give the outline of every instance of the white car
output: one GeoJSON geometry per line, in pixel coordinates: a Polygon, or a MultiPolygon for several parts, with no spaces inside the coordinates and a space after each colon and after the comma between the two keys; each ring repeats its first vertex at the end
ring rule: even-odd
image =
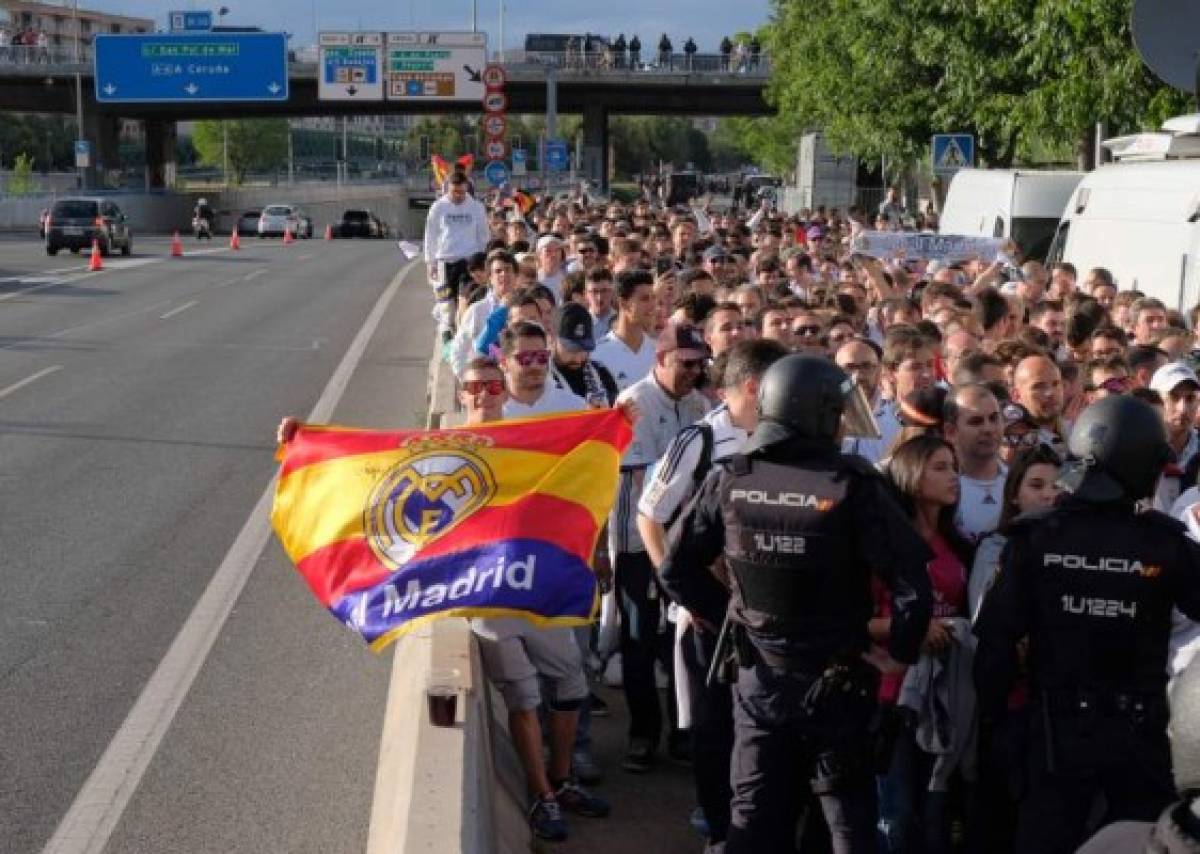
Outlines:
{"type": "Polygon", "coordinates": [[[283,236],[285,230],[290,230],[294,237],[307,239],[313,236],[313,220],[297,206],[285,204],[273,204],[264,208],[260,216],[258,224],[258,237],[263,238],[269,236],[283,236]]]}

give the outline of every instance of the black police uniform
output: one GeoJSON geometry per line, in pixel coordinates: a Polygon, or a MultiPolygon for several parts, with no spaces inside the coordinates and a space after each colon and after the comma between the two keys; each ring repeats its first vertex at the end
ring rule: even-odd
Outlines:
{"type": "Polygon", "coordinates": [[[1012,529],[996,581],[984,599],[975,629],[978,640],[975,668],[983,737],[1004,712],[1006,695],[1018,665],[1016,645],[1027,636],[1031,694],[1026,793],[1018,821],[1016,849],[1022,852],[1071,852],[1084,840],[1088,818],[1100,794],[1105,798],[1107,820],[1154,820],[1174,797],[1167,737],[1166,670],[1173,606],[1193,619],[1200,618],[1200,547],[1185,536],[1183,524],[1157,511],[1137,512],[1135,500],[1150,494],[1166,448],[1160,417],[1148,406],[1130,398],[1110,398],[1093,405],[1080,416],[1070,441],[1072,455],[1088,461],[1087,472],[1073,495],[1051,511],[1019,519],[1012,529]]]}
{"type": "Polygon", "coordinates": [[[723,554],[730,570],[732,586],[728,615],[737,635],[738,667],[734,697],[735,743],[731,775],[733,798],[726,852],[793,852],[801,783],[810,783],[821,800],[836,852],[875,851],[876,802],[868,730],[876,704],[878,673],[859,658],[868,647],[867,624],[872,614],[871,573],[878,574],[894,595],[890,652],[899,661],[914,662],[928,625],[931,593],[927,573],[928,549],[886,491],[879,473],[859,458],[840,454],[832,441],[791,438],[732,458],[709,476],[670,533],[661,579],[672,596],[697,614],[711,614],[725,591],[694,566],[708,566],[723,554]]]}

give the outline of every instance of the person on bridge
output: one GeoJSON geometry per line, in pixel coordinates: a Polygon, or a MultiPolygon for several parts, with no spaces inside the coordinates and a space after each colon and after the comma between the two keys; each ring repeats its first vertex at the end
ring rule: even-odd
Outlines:
{"type": "Polygon", "coordinates": [[[733,46],[732,42],[728,36],[724,36],[720,43],[719,49],[722,57],[721,68],[722,71],[728,71],[730,68],[730,61],[733,50],[733,46]]]}
{"type": "Polygon", "coordinates": [[[641,43],[639,37],[635,34],[629,42],[629,53],[630,67],[635,70],[640,69],[640,59],[641,43]]]}
{"type": "Polygon", "coordinates": [[[614,64],[617,69],[625,68],[627,43],[624,34],[620,33],[616,39],[612,44],[612,48],[614,59],[614,64]]]}
{"type": "Polygon", "coordinates": [[[467,176],[462,171],[455,171],[450,178],[446,193],[434,202],[428,213],[424,238],[424,252],[430,281],[434,286],[438,301],[434,313],[442,339],[447,342],[453,338],[456,324],[454,315],[460,283],[468,279],[467,262],[472,255],[485,250],[490,234],[487,213],[482,203],[469,195],[467,176]]]}
{"type": "Polygon", "coordinates": [[[686,68],[689,72],[693,70],[693,62],[694,56],[697,52],[698,48],[693,38],[689,37],[686,41],[683,49],[685,54],[686,68]]]}
{"type": "Polygon", "coordinates": [[[673,44],[665,32],[661,36],[658,46],[659,56],[659,66],[662,68],[671,68],[673,64],[672,59],[673,44]]]}

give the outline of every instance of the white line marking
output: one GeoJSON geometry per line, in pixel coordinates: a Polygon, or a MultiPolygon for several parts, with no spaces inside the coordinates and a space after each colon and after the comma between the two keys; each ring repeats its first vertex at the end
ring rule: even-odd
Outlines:
{"type": "Polygon", "coordinates": [[[244,276],[242,280],[247,282],[257,278],[267,272],[267,268],[262,268],[255,270],[244,276]]]}
{"type": "Polygon", "coordinates": [[[44,289],[52,286],[66,283],[69,280],[63,279],[34,285],[30,287],[9,292],[10,293],[0,294],[0,302],[8,300],[44,289]]]}
{"type": "Polygon", "coordinates": [[[43,377],[61,370],[65,366],[59,365],[55,365],[46,368],[1,390],[0,388],[0,400],[35,382],[43,377]]]}
{"type": "MultiPolygon", "coordinates": [[[[269,514],[275,487],[273,476],[201,597],[47,844],[42,854],[98,854],[104,849],[182,703],[271,536],[269,514]]],[[[329,421],[402,279],[403,270],[397,274],[376,303],[306,420],[313,422],[329,421]]]]}
{"type": "Polygon", "coordinates": [[[179,306],[160,316],[160,319],[165,320],[177,315],[182,312],[198,304],[198,301],[193,300],[179,306]]]}

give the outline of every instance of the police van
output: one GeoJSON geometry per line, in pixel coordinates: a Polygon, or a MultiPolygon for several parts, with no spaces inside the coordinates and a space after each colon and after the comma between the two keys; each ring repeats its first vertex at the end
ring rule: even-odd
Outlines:
{"type": "Polygon", "coordinates": [[[1109,268],[1121,289],[1135,289],[1183,311],[1200,302],[1200,272],[1196,271],[1200,251],[1200,114],[1174,118],[1164,123],[1161,132],[1130,135],[1107,140],[1103,144],[1115,160],[1088,174],[1075,189],[1061,218],[1048,260],[1065,260],[1075,265],[1081,276],[1092,267],[1109,268]]]}
{"type": "Polygon", "coordinates": [[[1085,173],[1074,171],[1056,171],[963,169],[956,173],[951,182],[939,221],[941,233],[1010,239],[1017,243],[1026,258],[1045,259],[1067,201],[1085,173]]]}

